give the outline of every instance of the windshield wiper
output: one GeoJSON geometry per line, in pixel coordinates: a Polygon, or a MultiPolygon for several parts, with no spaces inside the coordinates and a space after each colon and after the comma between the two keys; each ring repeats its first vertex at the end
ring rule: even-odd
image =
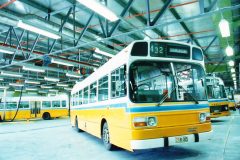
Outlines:
{"type": "Polygon", "coordinates": [[[196,104],[199,104],[198,100],[194,97],[196,96],[194,96],[190,93],[183,87],[179,85],[177,86],[181,88],[189,95],[190,95],[190,96],[194,101],[196,104]]]}
{"type": "MultiPolygon", "coordinates": [[[[156,106],[160,107],[158,106],[162,105],[163,102],[167,99],[168,95],[168,93],[166,93],[163,97],[158,103],[156,106]]],[[[171,90],[170,95],[172,94],[175,89],[176,91],[177,86],[176,86],[171,90]]]]}

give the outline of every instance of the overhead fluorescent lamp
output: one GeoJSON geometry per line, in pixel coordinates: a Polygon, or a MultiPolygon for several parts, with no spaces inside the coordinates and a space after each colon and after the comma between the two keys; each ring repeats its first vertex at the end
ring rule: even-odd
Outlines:
{"type": "Polygon", "coordinates": [[[0,53],[13,54],[14,52],[15,51],[11,48],[3,46],[0,46],[0,53]]]}
{"type": "Polygon", "coordinates": [[[62,87],[68,87],[68,84],[58,83],[57,82],[57,86],[62,87]]]}
{"type": "Polygon", "coordinates": [[[40,87],[46,89],[52,88],[52,86],[41,85],[40,87]]]}
{"type": "Polygon", "coordinates": [[[4,80],[2,79],[4,78],[0,78],[0,81],[4,80]]]}
{"type": "Polygon", "coordinates": [[[43,29],[41,29],[37,27],[33,26],[23,22],[24,21],[19,20],[17,24],[17,27],[19,27],[26,30],[37,33],[38,34],[43,35],[50,38],[55,39],[59,39],[62,38],[58,35],[50,32],[43,29]]]}
{"type": "Polygon", "coordinates": [[[103,51],[98,48],[97,49],[96,47],[95,52],[105,56],[110,57],[112,58],[114,55],[108,53],[103,51]]]}
{"type": "Polygon", "coordinates": [[[0,89],[8,89],[10,87],[8,86],[0,86],[0,89]]]}
{"type": "Polygon", "coordinates": [[[67,66],[73,66],[75,65],[69,62],[64,60],[56,59],[52,58],[51,61],[51,63],[54,63],[67,66]]]}
{"type": "Polygon", "coordinates": [[[232,77],[236,77],[236,75],[234,74],[232,74],[232,77]]]}
{"type": "Polygon", "coordinates": [[[68,72],[67,74],[66,72],[66,76],[76,78],[81,78],[81,75],[76,73],[72,73],[68,72]]]}
{"type": "Polygon", "coordinates": [[[45,75],[44,80],[48,81],[57,82],[61,81],[59,79],[59,78],[50,77],[46,77],[45,75]]]}
{"type": "Polygon", "coordinates": [[[36,72],[43,72],[41,73],[45,72],[45,69],[41,68],[42,67],[32,66],[23,66],[22,70],[23,69],[24,70],[36,72]]]}
{"type": "Polygon", "coordinates": [[[228,56],[233,56],[234,52],[232,47],[231,46],[227,46],[226,50],[225,48],[226,54],[228,56]]]}
{"type": "Polygon", "coordinates": [[[236,81],[236,77],[233,77],[233,80],[236,81]]]}
{"type": "Polygon", "coordinates": [[[233,68],[231,68],[231,73],[235,73],[235,69],[233,68]]]}
{"type": "Polygon", "coordinates": [[[219,21],[219,26],[222,37],[229,37],[230,35],[229,22],[225,19],[221,19],[220,23],[219,21]]]}
{"type": "Polygon", "coordinates": [[[17,87],[23,87],[24,85],[25,84],[17,83],[9,83],[9,85],[17,87]]]}
{"type": "Polygon", "coordinates": [[[102,59],[102,56],[95,54],[93,54],[93,58],[94,57],[98,59],[102,59]]]}
{"type": "Polygon", "coordinates": [[[119,19],[115,13],[108,8],[102,4],[95,0],[77,0],[78,2],[95,12],[112,22],[117,20],[119,19]]]}
{"type": "Polygon", "coordinates": [[[1,71],[1,75],[5,76],[16,77],[22,77],[23,75],[19,73],[6,71],[1,71]]]}
{"type": "Polygon", "coordinates": [[[234,60],[233,62],[232,60],[228,62],[229,66],[232,66],[230,67],[234,66],[234,60]]]}
{"type": "Polygon", "coordinates": [[[39,81],[29,80],[25,80],[25,83],[32,84],[40,84],[40,82],[39,81]]]}
{"type": "Polygon", "coordinates": [[[27,91],[36,91],[38,89],[36,88],[26,88],[27,91]]]}
{"type": "Polygon", "coordinates": [[[38,93],[46,94],[48,92],[46,91],[40,91],[42,90],[38,91],[38,93]]]}
{"type": "Polygon", "coordinates": [[[49,89],[50,92],[58,92],[58,90],[54,89],[49,89]]]}

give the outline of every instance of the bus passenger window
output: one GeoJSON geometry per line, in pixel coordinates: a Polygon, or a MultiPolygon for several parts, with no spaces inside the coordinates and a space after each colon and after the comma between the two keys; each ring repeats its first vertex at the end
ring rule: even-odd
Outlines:
{"type": "Polygon", "coordinates": [[[124,97],[126,94],[126,90],[125,73],[125,66],[121,66],[121,67],[117,69],[111,73],[111,97],[113,98],[120,97],[124,97]]]}
{"type": "Polygon", "coordinates": [[[19,107],[20,108],[29,108],[29,102],[20,102],[19,107]]]}
{"type": "Polygon", "coordinates": [[[9,109],[16,109],[17,107],[17,103],[15,102],[6,102],[6,108],[9,109]]]}
{"type": "Polygon", "coordinates": [[[108,82],[108,76],[109,75],[105,76],[99,80],[98,85],[99,85],[98,88],[98,101],[103,101],[108,99],[108,85],[109,87],[108,82]]]}
{"type": "Polygon", "coordinates": [[[95,81],[94,83],[90,85],[90,102],[88,103],[93,103],[97,101],[97,92],[96,88],[97,84],[95,81]]]}
{"type": "Polygon", "coordinates": [[[83,102],[82,103],[83,99],[82,91],[81,89],[78,93],[78,103],[80,106],[83,102]]]}
{"type": "Polygon", "coordinates": [[[51,105],[50,101],[43,101],[42,103],[42,107],[45,108],[50,108],[51,106],[51,105]]]}
{"type": "Polygon", "coordinates": [[[60,107],[60,101],[52,101],[52,107],[60,107]]]}
{"type": "Polygon", "coordinates": [[[66,100],[62,101],[62,107],[66,107],[66,101],[64,101],[66,100]]]}
{"type": "Polygon", "coordinates": [[[83,104],[87,104],[88,102],[88,87],[86,87],[85,86],[84,91],[83,95],[84,93],[83,97],[84,95],[83,100],[83,104]]]}

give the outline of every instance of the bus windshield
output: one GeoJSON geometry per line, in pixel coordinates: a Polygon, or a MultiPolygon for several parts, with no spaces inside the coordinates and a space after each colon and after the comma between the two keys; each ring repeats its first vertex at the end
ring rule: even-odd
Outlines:
{"type": "Polygon", "coordinates": [[[204,71],[202,67],[198,65],[186,63],[165,62],[147,61],[137,61],[132,63],[130,67],[130,79],[129,83],[130,87],[130,98],[132,102],[137,103],[157,103],[163,99],[163,97],[166,97],[165,101],[171,102],[182,101],[198,101],[207,100],[203,82],[205,75],[204,71]]]}
{"type": "Polygon", "coordinates": [[[223,85],[208,85],[207,88],[208,94],[208,98],[211,99],[216,99],[227,98],[227,96],[223,85]]]}

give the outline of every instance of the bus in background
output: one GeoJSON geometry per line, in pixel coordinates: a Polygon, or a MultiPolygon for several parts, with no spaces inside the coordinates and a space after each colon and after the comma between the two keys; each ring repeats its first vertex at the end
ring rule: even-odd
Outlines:
{"type": "Polygon", "coordinates": [[[156,40],[147,41],[143,40],[133,42],[114,57],[84,80],[76,84],[71,91],[71,105],[70,109],[71,124],[78,131],[85,131],[97,137],[101,138],[106,149],[111,150],[114,145],[130,151],[168,146],[184,143],[193,142],[198,142],[209,138],[211,131],[211,126],[209,108],[205,87],[205,71],[203,54],[200,48],[189,44],[174,41],[156,40]]]}
{"type": "Polygon", "coordinates": [[[210,108],[210,112],[211,118],[215,118],[223,116],[229,116],[230,114],[230,112],[228,106],[229,102],[228,101],[227,95],[225,91],[224,83],[222,79],[213,75],[211,75],[206,77],[206,81],[208,97],[209,104],[210,108]]]}
{"type": "Polygon", "coordinates": [[[228,103],[229,110],[233,110],[236,111],[236,103],[234,97],[234,89],[231,87],[225,87],[226,93],[228,98],[229,104],[228,103]]]}
{"type": "Polygon", "coordinates": [[[45,120],[50,120],[48,119],[64,116],[68,116],[69,110],[69,106],[68,101],[69,103],[68,96],[66,95],[58,95],[60,96],[49,97],[35,96],[31,96],[21,97],[21,100],[19,104],[19,97],[6,97],[6,102],[1,102],[0,105],[0,120],[5,121],[9,121],[13,119],[16,113],[16,120],[30,119],[37,118],[42,118],[45,120]],[[16,108],[19,107],[18,109],[16,108]]]}

